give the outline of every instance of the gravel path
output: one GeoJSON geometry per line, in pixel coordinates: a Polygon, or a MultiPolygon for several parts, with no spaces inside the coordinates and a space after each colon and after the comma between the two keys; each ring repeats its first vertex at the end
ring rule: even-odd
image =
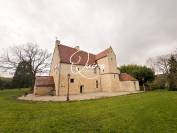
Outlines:
{"type": "MultiPolygon", "coordinates": [[[[132,92],[104,92],[90,93],[82,94],[74,95],[70,95],[70,101],[85,100],[91,99],[95,99],[107,97],[118,96],[132,94],[138,93],[142,93],[142,91],[136,91],[132,92]]],[[[66,96],[36,96],[32,94],[28,94],[27,96],[22,96],[17,99],[22,100],[38,101],[66,101],[66,96]]]]}

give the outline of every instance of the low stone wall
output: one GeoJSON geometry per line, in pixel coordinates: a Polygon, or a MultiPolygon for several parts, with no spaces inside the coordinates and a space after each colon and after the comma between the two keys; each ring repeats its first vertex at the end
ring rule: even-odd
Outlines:
{"type": "Polygon", "coordinates": [[[52,95],[52,93],[54,89],[53,87],[38,87],[34,88],[34,94],[37,95],[44,96],[48,95],[52,95]]]}
{"type": "Polygon", "coordinates": [[[120,87],[121,91],[139,91],[140,90],[138,81],[121,81],[120,83],[120,87]]]}

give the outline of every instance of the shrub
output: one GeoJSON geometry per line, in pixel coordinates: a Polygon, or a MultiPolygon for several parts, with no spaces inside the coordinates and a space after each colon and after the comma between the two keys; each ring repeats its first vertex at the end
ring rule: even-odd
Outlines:
{"type": "Polygon", "coordinates": [[[159,84],[152,82],[154,83],[150,83],[149,86],[151,90],[164,89],[165,89],[165,86],[161,84],[159,84]]]}

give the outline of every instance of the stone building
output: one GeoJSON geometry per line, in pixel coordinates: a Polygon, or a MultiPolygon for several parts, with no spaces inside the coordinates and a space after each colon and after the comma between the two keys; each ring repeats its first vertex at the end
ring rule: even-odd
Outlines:
{"type": "Polygon", "coordinates": [[[49,76],[37,76],[34,89],[34,94],[39,95],[56,95],[58,96],[67,94],[69,89],[69,94],[93,93],[98,92],[107,92],[130,91],[139,91],[139,83],[136,79],[129,75],[125,73],[120,73],[117,67],[116,55],[111,47],[97,54],[93,54],[80,50],[78,46],[74,48],[70,47],[60,44],[60,41],[56,40],[56,42],[51,65],[49,76]]]}

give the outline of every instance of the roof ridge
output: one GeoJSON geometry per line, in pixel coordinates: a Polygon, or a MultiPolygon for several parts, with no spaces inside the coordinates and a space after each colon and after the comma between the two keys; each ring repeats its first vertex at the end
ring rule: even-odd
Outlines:
{"type": "Polygon", "coordinates": [[[109,48],[106,48],[106,49],[102,51],[97,54],[96,55],[100,54],[105,51],[109,50],[109,48]]]}
{"type": "Polygon", "coordinates": [[[97,54],[95,60],[98,60],[102,58],[107,56],[107,51],[108,53],[109,48],[106,49],[101,52],[97,54]]]}
{"type": "MultiPolygon", "coordinates": [[[[58,46],[61,45],[65,47],[70,48],[76,50],[78,50],[76,48],[72,47],[62,44],[58,44],[58,46]]],[[[79,50],[79,51],[91,54],[95,56],[97,55],[83,50],[79,50]]]]}

